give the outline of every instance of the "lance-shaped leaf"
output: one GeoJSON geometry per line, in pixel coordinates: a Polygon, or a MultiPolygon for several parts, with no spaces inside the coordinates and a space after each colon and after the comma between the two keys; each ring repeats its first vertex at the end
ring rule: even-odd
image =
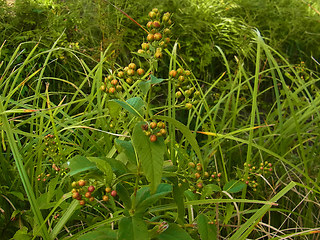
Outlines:
{"type": "Polygon", "coordinates": [[[148,136],[146,136],[141,127],[144,122],[138,122],[134,128],[133,133],[132,139],[133,145],[140,161],[145,175],[147,179],[150,183],[151,192],[154,193],[161,181],[162,173],[162,169],[164,160],[165,146],[164,141],[162,137],[158,137],[157,141],[151,142],[148,136]]]}

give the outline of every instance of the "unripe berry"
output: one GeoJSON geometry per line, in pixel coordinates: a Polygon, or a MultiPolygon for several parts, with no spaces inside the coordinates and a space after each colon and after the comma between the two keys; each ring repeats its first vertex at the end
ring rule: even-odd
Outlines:
{"type": "Polygon", "coordinates": [[[136,64],[134,63],[130,63],[128,66],[129,68],[135,70],[136,68],[136,64]]]}
{"type": "Polygon", "coordinates": [[[124,76],[124,72],[123,71],[119,71],[117,75],[119,78],[123,78],[124,76]]]}
{"type": "Polygon", "coordinates": [[[111,84],[115,86],[116,84],[117,86],[118,80],[114,79],[113,79],[111,82],[111,84]]]}
{"type": "Polygon", "coordinates": [[[140,69],[137,69],[137,73],[140,77],[141,76],[146,72],[141,68],[138,68],[140,69]]]}
{"type": "Polygon", "coordinates": [[[152,34],[148,34],[147,39],[148,42],[153,42],[154,38],[154,35],[152,34]]]}
{"type": "Polygon", "coordinates": [[[129,68],[127,72],[127,73],[129,76],[133,76],[135,73],[135,71],[133,69],[129,68]]]}
{"type": "Polygon", "coordinates": [[[155,33],[154,36],[154,40],[158,41],[162,39],[162,34],[160,33],[155,33]]]}
{"type": "Polygon", "coordinates": [[[104,200],[106,203],[109,199],[109,196],[105,195],[102,197],[103,202],[104,200]]]}
{"type": "Polygon", "coordinates": [[[110,187],[106,187],[105,189],[106,193],[110,193],[112,189],[110,187]]]}
{"type": "Polygon", "coordinates": [[[190,110],[191,109],[193,105],[190,103],[186,103],[185,106],[186,109],[190,110]]]}
{"type": "Polygon", "coordinates": [[[191,162],[189,162],[188,165],[189,167],[194,168],[195,167],[195,163],[191,162]]]}
{"type": "Polygon", "coordinates": [[[169,76],[173,77],[174,79],[176,77],[177,73],[177,71],[176,70],[172,70],[169,72],[169,76]]]}

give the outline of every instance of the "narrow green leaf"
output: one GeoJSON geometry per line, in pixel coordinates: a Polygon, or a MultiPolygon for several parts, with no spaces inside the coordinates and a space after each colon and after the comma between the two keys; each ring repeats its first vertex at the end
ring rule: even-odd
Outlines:
{"type": "Polygon", "coordinates": [[[66,211],[62,216],[61,218],[55,226],[50,235],[51,239],[55,239],[61,230],[62,229],[73,214],[77,207],[78,206],[79,206],[78,200],[73,200],[66,211]]]}
{"type": "Polygon", "coordinates": [[[172,118],[164,116],[154,116],[155,119],[157,119],[165,121],[172,124],[183,134],[186,139],[190,144],[197,155],[197,156],[199,160],[202,165],[204,164],[203,161],[201,153],[200,148],[196,139],[195,134],[192,133],[187,126],[186,126],[180,122],[172,118]]]}
{"type": "Polygon", "coordinates": [[[225,191],[229,193],[236,193],[242,191],[246,186],[246,184],[240,181],[236,180],[231,180],[223,186],[223,191],[225,191]]]}
{"type": "Polygon", "coordinates": [[[209,224],[209,222],[211,222],[206,215],[202,214],[201,213],[198,217],[197,223],[198,229],[199,235],[200,233],[201,240],[213,240],[217,239],[217,230],[215,225],[213,224],[209,224]]]}
{"type": "Polygon", "coordinates": [[[142,122],[138,122],[134,128],[132,137],[133,145],[136,151],[142,166],[144,174],[149,182],[150,182],[151,192],[155,192],[157,188],[161,181],[162,173],[162,169],[164,160],[165,146],[164,141],[162,137],[158,137],[157,142],[151,142],[149,138],[145,134],[141,128],[142,122]]]}
{"type": "MultiPolygon", "coordinates": [[[[262,207],[251,217],[231,236],[230,240],[244,240],[252,231],[256,225],[267,211],[271,208],[271,205],[265,205],[262,207]]],[[[274,196],[270,201],[271,202],[276,202],[296,185],[296,183],[294,182],[290,182],[287,186],[274,196]]]]}

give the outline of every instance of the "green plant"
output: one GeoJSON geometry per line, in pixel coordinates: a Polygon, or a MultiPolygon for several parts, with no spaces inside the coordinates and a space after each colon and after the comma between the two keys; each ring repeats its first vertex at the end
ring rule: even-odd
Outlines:
{"type": "MultiPolygon", "coordinates": [[[[9,177],[1,169],[0,176],[10,180],[13,184],[1,187],[3,197],[8,203],[13,202],[19,197],[27,204],[25,197],[13,192],[26,193],[31,206],[18,206],[20,210],[27,208],[27,213],[6,208],[12,215],[21,217],[23,226],[15,229],[15,237],[54,239],[88,239],[102,237],[112,239],[198,239],[223,238],[238,239],[292,236],[296,235],[316,238],[319,188],[319,173],[313,170],[320,166],[313,158],[318,151],[319,97],[317,93],[319,78],[315,72],[292,66],[279,54],[266,44],[258,31],[250,33],[255,45],[254,71],[246,68],[247,58],[237,58],[235,66],[231,67],[223,48],[217,47],[225,67],[215,81],[197,79],[178,56],[178,43],[165,46],[163,36],[170,36],[168,30],[175,20],[174,15],[166,13],[163,17],[158,9],[153,9],[149,15],[150,28],[145,35],[160,33],[162,37],[141,43],[141,49],[122,67],[108,59],[110,48],[102,51],[95,66],[90,67],[81,53],[67,48],[56,48],[58,41],[47,51],[37,53],[38,44],[20,61],[18,57],[24,44],[18,46],[9,60],[0,62],[1,77],[0,128],[2,139],[1,164],[11,166],[9,177]],[[76,78],[81,79],[79,86],[65,79],[44,75],[53,55],[61,50],[78,60],[81,65],[76,78]],[[65,88],[53,89],[50,80],[61,83],[65,88]],[[40,69],[35,60],[42,56],[44,60],[40,69]],[[28,89],[27,98],[20,93],[25,85],[28,89]],[[33,69],[28,76],[25,71],[33,69]],[[62,92],[67,98],[60,97],[62,92]]],[[[10,231],[7,236],[13,237],[10,231]]]]}

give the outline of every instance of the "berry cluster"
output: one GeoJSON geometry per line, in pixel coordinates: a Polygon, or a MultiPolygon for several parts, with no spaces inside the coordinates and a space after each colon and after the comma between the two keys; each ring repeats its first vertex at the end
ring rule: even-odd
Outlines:
{"type": "Polygon", "coordinates": [[[44,154],[48,156],[50,158],[49,161],[52,161],[57,162],[61,160],[61,154],[60,154],[58,146],[56,137],[54,135],[50,134],[49,134],[44,137],[44,139],[45,149],[44,154]]]}
{"type": "Polygon", "coordinates": [[[177,89],[176,94],[175,92],[176,99],[180,99],[182,104],[184,104],[184,107],[189,110],[193,107],[193,105],[197,104],[201,95],[201,92],[197,90],[194,89],[196,88],[192,86],[190,80],[191,73],[189,70],[185,70],[181,68],[176,69],[178,70],[172,70],[169,72],[169,76],[175,80],[177,89]]]}
{"type": "Polygon", "coordinates": [[[93,198],[92,194],[95,190],[95,186],[91,185],[85,188],[86,182],[85,180],[80,180],[78,181],[72,182],[72,197],[75,199],[79,200],[79,204],[81,205],[85,205],[87,201],[93,202],[94,200],[94,196],[93,198]],[[84,196],[85,198],[83,199],[82,197],[84,196]]]}
{"type": "Polygon", "coordinates": [[[157,59],[161,59],[163,56],[162,50],[168,47],[168,45],[170,42],[170,36],[171,32],[170,28],[172,25],[171,14],[168,12],[162,15],[162,19],[160,13],[158,9],[154,8],[148,15],[150,19],[147,24],[148,34],[146,40],[148,41],[141,44],[142,48],[138,50],[138,54],[147,54],[148,57],[152,56],[157,59]]]}
{"type": "MultiPolygon", "coordinates": [[[[205,184],[209,184],[215,182],[219,183],[221,178],[222,174],[217,172],[210,169],[207,170],[209,171],[203,171],[203,167],[200,162],[196,164],[193,162],[189,162],[188,165],[187,173],[190,177],[190,182],[194,183],[195,181],[196,183],[196,184],[190,186],[190,190],[195,192],[197,191],[201,192],[201,190],[204,186],[205,184]]],[[[185,178],[184,181],[186,181],[185,178]]]]}
{"type": "Polygon", "coordinates": [[[166,128],[166,126],[164,122],[158,121],[160,122],[152,121],[153,122],[143,124],[141,127],[147,137],[148,135],[151,142],[155,142],[157,141],[157,137],[162,137],[166,136],[167,132],[165,128],[166,128]]]}
{"type": "Polygon", "coordinates": [[[49,174],[42,173],[38,175],[37,178],[38,181],[43,181],[44,182],[48,180],[48,178],[52,175],[48,173],[49,174]]]}
{"type": "Polygon", "coordinates": [[[110,96],[115,96],[117,93],[122,91],[122,87],[119,81],[112,75],[107,75],[104,80],[104,84],[102,86],[101,84],[100,90],[106,93],[112,95],[110,96]]]}
{"type": "Polygon", "coordinates": [[[247,178],[241,178],[241,181],[245,182],[247,185],[253,189],[253,191],[256,191],[259,184],[258,182],[261,178],[258,177],[261,175],[270,175],[272,172],[273,171],[272,164],[267,161],[264,162],[259,164],[261,165],[255,166],[251,164],[244,163],[244,167],[246,172],[247,170],[249,174],[247,178]]]}
{"type": "Polygon", "coordinates": [[[115,197],[117,196],[117,192],[116,190],[112,190],[112,188],[110,187],[106,187],[105,190],[105,195],[103,195],[102,200],[105,202],[109,201],[110,197],[111,195],[111,197],[115,197]]]}
{"type": "Polygon", "coordinates": [[[117,74],[118,78],[124,81],[128,84],[131,85],[133,84],[135,80],[140,79],[145,74],[145,70],[142,68],[135,69],[137,68],[137,67],[135,63],[131,62],[129,65],[124,68],[119,70],[117,74]]]}

